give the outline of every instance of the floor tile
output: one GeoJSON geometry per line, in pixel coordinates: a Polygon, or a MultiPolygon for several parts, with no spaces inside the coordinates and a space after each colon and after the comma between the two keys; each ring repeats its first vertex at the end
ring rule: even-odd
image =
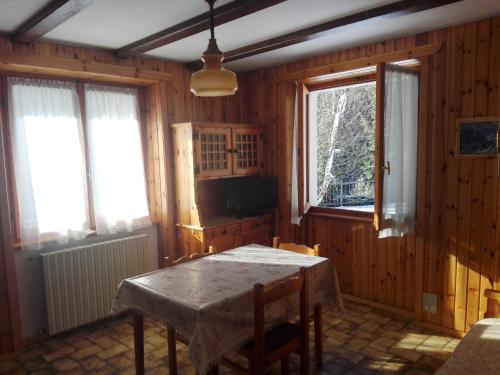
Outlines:
{"type": "MultiPolygon", "coordinates": [[[[433,332],[416,326],[408,318],[389,313],[372,307],[345,300],[346,311],[341,314],[325,308],[323,312],[323,348],[324,366],[320,369],[315,368],[313,347],[311,350],[311,374],[349,375],[384,374],[426,375],[434,372],[459,344],[460,340],[433,332]]],[[[0,362],[0,374],[47,374],[68,373],[74,375],[82,373],[97,375],[120,375],[135,374],[133,329],[130,316],[123,316],[117,319],[97,323],[64,335],[57,336],[30,346],[23,351],[0,362]]],[[[165,330],[147,318],[145,324],[145,364],[146,374],[168,374],[168,350],[165,330]]],[[[188,358],[188,347],[178,342],[176,349],[179,373],[184,375],[196,373],[188,358]]],[[[299,374],[300,360],[295,356],[290,359],[290,374],[299,374]]],[[[245,366],[246,359],[231,354],[232,359],[245,366]]],[[[269,370],[268,374],[272,375],[281,373],[278,364],[269,370]]],[[[232,374],[231,370],[220,366],[220,375],[232,374]]]]}

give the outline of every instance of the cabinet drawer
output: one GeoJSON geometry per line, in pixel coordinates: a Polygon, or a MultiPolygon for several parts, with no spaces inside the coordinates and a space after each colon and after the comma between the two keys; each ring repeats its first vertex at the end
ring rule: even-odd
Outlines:
{"type": "Polygon", "coordinates": [[[270,229],[271,222],[271,218],[269,217],[265,217],[267,218],[261,218],[245,222],[241,224],[242,228],[241,227],[242,233],[243,233],[257,230],[261,228],[266,228],[266,227],[270,229]]]}
{"type": "Polygon", "coordinates": [[[242,245],[254,244],[258,244],[270,246],[271,244],[270,232],[270,228],[263,228],[243,233],[241,237],[241,241],[242,245]]]}
{"type": "Polygon", "coordinates": [[[238,246],[240,242],[239,237],[236,237],[232,235],[226,236],[228,235],[224,236],[221,236],[217,238],[215,238],[211,240],[207,240],[206,245],[207,251],[209,246],[215,246],[216,251],[218,252],[227,250],[232,249],[238,246]]]}
{"type": "Polygon", "coordinates": [[[241,226],[238,222],[238,224],[235,224],[227,225],[223,227],[219,227],[207,230],[207,240],[216,239],[222,236],[233,235],[239,235],[241,232],[241,226]]]}

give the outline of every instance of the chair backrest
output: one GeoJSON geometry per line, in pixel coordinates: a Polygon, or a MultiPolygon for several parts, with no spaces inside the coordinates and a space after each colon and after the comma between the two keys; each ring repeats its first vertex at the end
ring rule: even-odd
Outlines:
{"type": "Polygon", "coordinates": [[[309,304],[307,275],[306,268],[300,268],[299,276],[292,277],[266,288],[260,283],[254,285],[254,341],[255,357],[263,358],[266,350],[265,345],[265,329],[266,325],[265,316],[265,306],[272,303],[288,297],[299,292],[300,306],[300,325],[303,339],[308,341],[308,302],[309,304]]]}
{"type": "Polygon", "coordinates": [[[191,254],[188,256],[181,256],[181,257],[171,261],[170,257],[165,257],[164,260],[164,267],[168,267],[181,264],[190,261],[208,256],[212,255],[215,253],[208,251],[210,252],[204,253],[195,253],[191,254]]]}
{"type": "Polygon", "coordinates": [[[304,245],[293,243],[281,243],[280,241],[280,237],[274,237],[273,240],[273,247],[276,248],[304,254],[314,256],[319,256],[320,249],[320,245],[319,244],[315,244],[313,248],[308,247],[304,245]]]}
{"type": "Polygon", "coordinates": [[[202,258],[204,257],[213,255],[215,253],[208,252],[206,253],[194,253],[189,256],[189,259],[192,260],[202,258]]]}
{"type": "Polygon", "coordinates": [[[485,318],[489,318],[500,317],[500,290],[486,289],[484,293],[484,295],[487,299],[487,309],[484,315],[485,318]]]}

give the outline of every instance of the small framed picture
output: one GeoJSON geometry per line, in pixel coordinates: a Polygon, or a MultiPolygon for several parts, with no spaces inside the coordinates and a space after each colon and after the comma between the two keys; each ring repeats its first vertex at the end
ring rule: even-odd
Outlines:
{"type": "Polygon", "coordinates": [[[456,149],[455,156],[458,158],[496,158],[499,152],[500,122],[500,117],[480,117],[476,118],[458,119],[456,125],[456,149]]]}

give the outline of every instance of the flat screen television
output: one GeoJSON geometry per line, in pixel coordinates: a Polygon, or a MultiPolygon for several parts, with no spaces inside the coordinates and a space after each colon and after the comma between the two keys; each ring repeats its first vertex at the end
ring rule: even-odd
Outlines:
{"type": "Polygon", "coordinates": [[[278,185],[276,177],[267,177],[254,176],[250,177],[231,178],[226,180],[226,211],[238,217],[253,216],[269,212],[274,208],[278,206],[278,185]]]}

